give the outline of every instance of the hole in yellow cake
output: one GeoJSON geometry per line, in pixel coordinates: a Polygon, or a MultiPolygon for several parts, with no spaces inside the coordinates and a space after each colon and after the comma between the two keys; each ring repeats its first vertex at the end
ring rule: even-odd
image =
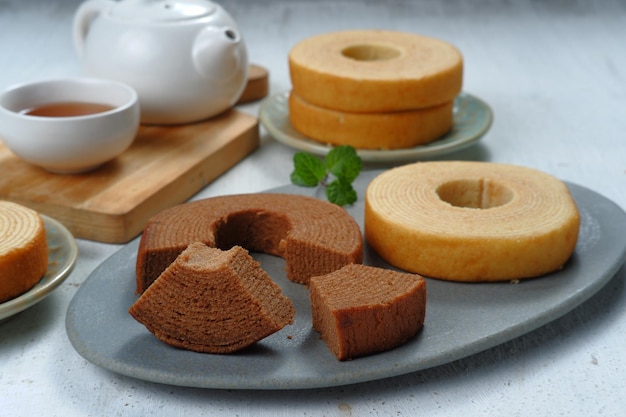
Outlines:
{"type": "Polygon", "coordinates": [[[359,61],[376,61],[389,60],[400,56],[401,52],[397,49],[390,46],[365,44],[366,45],[355,45],[344,48],[341,52],[345,57],[359,61]]]}
{"type": "Polygon", "coordinates": [[[509,187],[487,179],[465,179],[461,180],[455,180],[444,183],[439,186],[436,191],[440,199],[456,207],[486,209],[497,207],[508,203],[513,199],[514,193],[509,187]]]}

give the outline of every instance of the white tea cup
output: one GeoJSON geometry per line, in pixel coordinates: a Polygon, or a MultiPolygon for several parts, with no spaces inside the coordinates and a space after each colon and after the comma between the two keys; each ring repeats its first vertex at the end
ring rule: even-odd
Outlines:
{"type": "Polygon", "coordinates": [[[128,148],[135,139],[139,126],[140,113],[138,97],[133,88],[116,81],[86,78],[70,78],[39,81],[17,85],[9,88],[0,95],[0,139],[17,157],[54,173],[69,174],[87,172],[118,156],[128,148]]]}

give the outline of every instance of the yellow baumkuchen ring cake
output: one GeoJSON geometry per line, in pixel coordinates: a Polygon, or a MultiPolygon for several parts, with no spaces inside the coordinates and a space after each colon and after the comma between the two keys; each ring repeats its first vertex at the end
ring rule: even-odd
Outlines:
{"type": "Polygon", "coordinates": [[[45,228],[42,218],[36,211],[11,202],[0,201],[0,302],[7,301],[24,293],[33,287],[45,274],[48,264],[48,251],[45,228]]]}
{"type": "Polygon", "coordinates": [[[289,69],[293,90],[306,101],[317,106],[343,111],[356,112],[385,112],[417,109],[436,105],[451,101],[461,91],[463,74],[463,61],[461,53],[452,45],[444,41],[410,33],[381,30],[353,30],[318,35],[305,39],[294,46],[288,54],[289,69]]]}
{"type": "Polygon", "coordinates": [[[366,192],[364,220],[366,240],[379,255],[393,266],[429,277],[458,281],[498,281],[537,277],[561,268],[573,252],[578,238],[580,218],[577,208],[565,184],[548,174],[529,168],[504,164],[456,161],[416,163],[386,171],[371,182],[366,192]]]}
{"type": "Polygon", "coordinates": [[[327,109],[306,102],[296,94],[292,92],[289,98],[289,108],[290,122],[296,130],[309,138],[326,144],[339,145],[350,145],[358,149],[396,149],[407,148],[428,143],[439,138],[451,129],[453,122],[453,101],[427,108],[408,111],[380,113],[362,113],[344,112],[327,109]]]}

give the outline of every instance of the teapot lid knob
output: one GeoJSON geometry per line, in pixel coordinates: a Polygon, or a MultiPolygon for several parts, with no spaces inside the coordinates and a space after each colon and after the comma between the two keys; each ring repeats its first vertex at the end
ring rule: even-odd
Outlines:
{"type": "Polygon", "coordinates": [[[110,16],[127,20],[154,22],[176,22],[184,20],[189,20],[201,18],[214,13],[217,8],[216,4],[207,0],[128,0],[120,2],[110,10],[110,16]]]}

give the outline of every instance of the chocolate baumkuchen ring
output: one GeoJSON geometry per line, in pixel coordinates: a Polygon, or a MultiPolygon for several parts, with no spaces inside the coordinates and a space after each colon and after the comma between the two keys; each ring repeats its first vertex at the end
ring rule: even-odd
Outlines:
{"type": "Polygon", "coordinates": [[[361,263],[363,254],[363,240],[360,227],[345,209],[323,200],[305,196],[276,193],[244,194],[214,197],[182,204],[165,210],[149,219],[141,238],[138,252],[136,268],[137,292],[142,293],[176,258],[190,243],[201,242],[211,247],[226,249],[239,245],[249,250],[279,256],[285,259],[287,276],[292,281],[307,285],[311,276],[326,274],[351,263],[361,263]]]}
{"type": "Polygon", "coordinates": [[[461,90],[463,74],[463,61],[461,53],[452,45],[444,41],[410,33],[385,30],[349,30],[318,35],[302,40],[292,48],[288,56],[289,69],[293,90],[306,101],[317,106],[340,111],[355,112],[386,112],[412,110],[433,106],[452,101],[461,90]]]}
{"type": "Polygon", "coordinates": [[[482,162],[453,161],[416,163],[387,171],[375,178],[367,188],[364,219],[366,241],[386,261],[399,268],[433,278],[458,281],[498,281],[537,277],[561,268],[574,251],[578,236],[580,219],[576,205],[563,182],[543,172],[519,166],[482,162]]]}

